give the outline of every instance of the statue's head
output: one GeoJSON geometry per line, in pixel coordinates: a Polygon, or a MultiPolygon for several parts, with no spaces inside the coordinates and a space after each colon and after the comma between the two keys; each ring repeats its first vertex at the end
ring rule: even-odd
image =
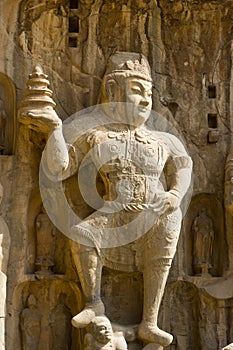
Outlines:
{"type": "Polygon", "coordinates": [[[96,316],[89,325],[88,328],[89,332],[92,334],[96,341],[97,341],[102,344],[106,344],[112,339],[113,333],[111,324],[108,318],[103,316],[96,316]]]}
{"type": "Polygon", "coordinates": [[[27,304],[29,308],[33,308],[36,307],[37,303],[35,296],[32,294],[31,293],[28,297],[27,302],[27,304]]]}
{"type": "Polygon", "coordinates": [[[129,120],[130,123],[135,121],[137,125],[144,123],[149,117],[152,105],[152,82],[149,63],[148,62],[144,55],[138,53],[124,52],[117,52],[110,57],[103,80],[101,96],[101,103],[109,103],[116,108],[116,113],[112,116],[116,118],[116,122],[122,121],[127,122],[127,118],[132,118],[133,116],[135,120],[129,120]],[[115,102],[122,102],[122,105],[117,103],[115,102]]]}
{"type": "Polygon", "coordinates": [[[206,207],[201,207],[199,211],[199,214],[203,216],[207,215],[207,211],[206,207]]]}

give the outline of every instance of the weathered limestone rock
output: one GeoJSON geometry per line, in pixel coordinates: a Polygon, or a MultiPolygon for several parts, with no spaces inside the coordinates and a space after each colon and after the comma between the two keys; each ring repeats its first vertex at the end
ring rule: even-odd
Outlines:
{"type": "MultiPolygon", "coordinates": [[[[64,121],[74,113],[97,103],[104,74],[109,57],[117,51],[137,52],[143,54],[149,61],[153,83],[153,109],[166,118],[166,132],[173,132],[175,126],[193,161],[193,195],[187,214],[184,218],[177,248],[166,284],[158,318],[158,326],[174,336],[167,350],[210,350],[223,348],[233,341],[233,306],[232,283],[233,268],[232,181],[233,83],[233,43],[232,29],[233,3],[228,0],[130,0],[55,0],[0,0],[0,31],[1,37],[0,68],[0,181],[5,191],[0,211],[11,233],[11,243],[7,276],[6,311],[6,350],[22,349],[22,334],[20,326],[20,315],[27,306],[27,298],[33,293],[37,301],[37,309],[42,316],[39,350],[49,350],[60,344],[73,350],[82,349],[86,328],[78,329],[71,326],[69,319],[81,312],[85,304],[80,282],[69,246],[69,239],[58,230],[52,241],[50,237],[47,247],[51,244],[53,265],[48,268],[51,273],[38,273],[36,219],[43,210],[42,200],[39,189],[39,167],[50,123],[46,124],[40,123],[41,114],[30,130],[26,124],[18,123],[16,117],[29,74],[34,73],[31,95],[43,96],[42,110],[48,108],[50,116],[54,103],[43,100],[44,96],[52,97],[48,81],[38,67],[33,73],[33,68],[39,63],[49,77],[56,103],[55,125],[62,125],[57,115],[64,121]],[[206,250],[203,272],[196,263],[194,222],[203,206],[212,222],[213,239],[211,249],[206,250]],[[45,81],[41,86],[36,86],[39,77],[45,81]],[[56,328],[65,336],[59,338],[56,328]],[[43,133],[39,132],[43,124],[45,129],[43,133]]],[[[121,325],[135,325],[136,329],[143,316],[143,279],[141,273],[134,270],[135,254],[129,246],[123,246],[121,253],[115,249],[107,266],[103,268],[101,282],[101,297],[105,306],[105,314],[112,321],[121,325]],[[124,271],[126,266],[131,266],[130,271],[124,271]]],[[[92,201],[87,206],[79,191],[77,177],[73,176],[62,183],[68,203],[75,214],[79,213],[82,221],[102,206],[103,187],[98,176],[96,180],[99,197],[93,193],[92,201]]],[[[140,350],[144,347],[156,347],[136,339],[127,343],[129,350],[140,350]]],[[[86,186],[93,177],[93,169],[85,167],[82,178],[85,191],[90,189],[86,186]]],[[[157,118],[152,116],[147,122],[149,129],[158,130],[157,118]]],[[[40,107],[36,103],[29,107],[33,114],[40,107]]],[[[75,158],[74,149],[69,146],[69,156],[75,158]]],[[[56,188],[56,199],[60,198],[60,188],[56,188]]],[[[62,209],[61,222],[66,215],[62,209]]],[[[128,195],[132,189],[126,186],[128,195]]],[[[138,196],[142,192],[139,185],[138,196]]]]}

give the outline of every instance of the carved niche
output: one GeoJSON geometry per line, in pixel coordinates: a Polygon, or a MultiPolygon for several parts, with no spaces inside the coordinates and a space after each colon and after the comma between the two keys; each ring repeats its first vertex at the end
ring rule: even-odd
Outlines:
{"type": "Polygon", "coordinates": [[[209,274],[213,276],[221,276],[225,267],[225,259],[220,252],[225,250],[226,246],[224,228],[224,215],[222,205],[214,194],[201,193],[193,197],[184,221],[185,243],[185,247],[186,273],[189,275],[196,275],[209,274]]]}

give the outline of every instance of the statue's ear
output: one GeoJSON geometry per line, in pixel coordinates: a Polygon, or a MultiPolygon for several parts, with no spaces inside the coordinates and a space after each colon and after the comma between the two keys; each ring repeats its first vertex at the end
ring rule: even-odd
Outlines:
{"type": "Polygon", "coordinates": [[[108,80],[106,84],[106,91],[108,98],[109,102],[111,102],[115,101],[115,99],[117,87],[116,81],[112,79],[113,80],[108,80]]]}

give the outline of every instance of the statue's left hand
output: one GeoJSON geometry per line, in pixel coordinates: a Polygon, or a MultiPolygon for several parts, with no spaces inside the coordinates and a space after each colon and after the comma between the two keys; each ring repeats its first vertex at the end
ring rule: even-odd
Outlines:
{"type": "Polygon", "coordinates": [[[179,200],[177,196],[172,193],[168,191],[169,192],[165,192],[161,193],[155,197],[155,203],[150,207],[154,210],[153,211],[157,212],[161,215],[165,213],[166,212],[168,212],[176,210],[179,206],[179,200]]]}
{"type": "Polygon", "coordinates": [[[176,210],[179,206],[179,200],[177,196],[172,193],[168,191],[169,192],[165,192],[164,205],[167,209],[167,210],[172,211],[176,210]]]}

